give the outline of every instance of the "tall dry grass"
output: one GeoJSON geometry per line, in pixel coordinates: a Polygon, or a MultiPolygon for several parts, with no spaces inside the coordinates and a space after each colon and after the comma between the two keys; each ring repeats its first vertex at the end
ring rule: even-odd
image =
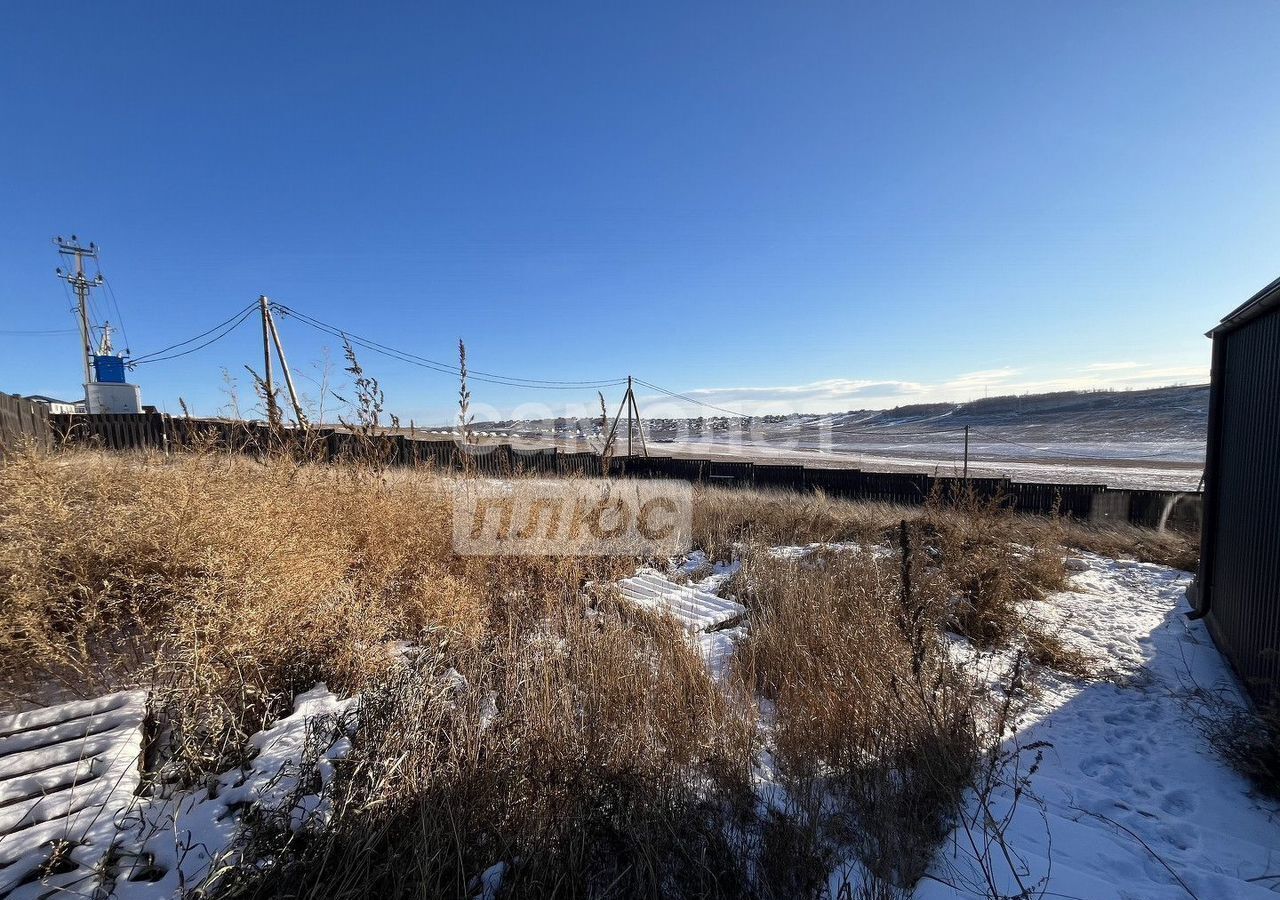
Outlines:
{"type": "Polygon", "coordinates": [[[151,687],[174,764],[189,773],[210,771],[231,762],[246,738],[288,707],[294,693],[321,679],[338,691],[353,692],[388,669],[387,642],[445,635],[455,648],[479,646],[493,622],[533,617],[560,600],[561,587],[622,572],[618,560],[588,558],[465,560],[452,555],[448,485],[435,477],[396,477],[362,466],[318,466],[213,454],[172,457],[116,457],[92,453],[17,455],[0,467],[0,674],[12,702],[54,685],[83,695],[126,686],[151,687]]]}
{"type": "Polygon", "coordinates": [[[503,897],[748,896],[753,877],[733,838],[733,818],[751,813],[750,777],[755,725],[747,712],[729,703],[674,623],[623,611],[606,602],[591,618],[567,611],[550,617],[536,631],[506,631],[478,652],[452,658],[465,667],[461,678],[446,670],[444,653],[405,667],[365,691],[354,749],[334,789],[335,816],[325,834],[297,836],[269,827],[251,838],[266,849],[249,856],[273,861],[231,873],[223,887],[229,896],[318,898],[409,897],[474,897],[482,874],[496,863],[506,862],[503,897]]]}
{"type": "Polygon", "coordinates": [[[44,697],[51,683],[84,695],[130,685],[150,688],[158,727],[152,754],[168,779],[187,784],[241,760],[247,741],[316,681],[362,698],[352,753],[331,785],[332,820],[324,831],[293,834],[269,821],[253,821],[244,850],[253,864],[223,872],[211,888],[226,895],[309,897],[475,897],[487,867],[505,862],[504,897],[822,897],[835,865],[855,859],[868,876],[857,884],[862,899],[903,897],[953,820],[960,797],[1003,726],[945,652],[944,630],[996,645],[1023,639],[1019,610],[1060,582],[1063,545],[1080,539],[1081,528],[1016,516],[991,504],[904,509],[811,496],[699,489],[695,498],[695,541],[715,556],[744,558],[733,588],[749,609],[749,627],[727,684],[715,683],[677,625],[622,605],[606,584],[634,571],[635,557],[458,557],[451,549],[451,475],[385,469],[372,457],[332,466],[206,452],[171,457],[16,454],[0,466],[0,678],[11,701],[44,697]],[[763,545],[855,541],[864,548],[776,560],[763,545]],[[755,780],[771,770],[779,790],[763,803],[755,780]],[[409,658],[389,651],[398,641],[418,648],[409,658]]]}
{"type": "MultiPolygon", "coordinates": [[[[768,701],[773,712],[773,755],[790,798],[811,798],[798,806],[806,826],[829,866],[842,858],[855,857],[870,876],[862,888],[866,897],[906,897],[951,826],[987,738],[988,722],[974,683],[951,662],[943,642],[944,596],[922,584],[904,592],[898,561],[866,550],[821,551],[796,559],[778,560],[759,548],[746,555],[737,583],[750,612],[751,627],[735,658],[736,675],[768,701]]],[[[822,886],[799,879],[790,888],[806,897],[822,886]]],[[[822,874],[824,868],[813,865],[794,874],[811,877],[822,874]]]]}
{"type": "MultiPolygon", "coordinates": [[[[717,560],[731,560],[736,545],[755,542],[771,545],[840,541],[875,542],[888,539],[902,520],[914,522],[927,518],[935,520],[966,516],[975,505],[974,498],[958,497],[955,502],[936,497],[921,505],[911,506],[833,498],[821,492],[798,492],[699,486],[695,488],[694,527],[695,542],[717,560]]],[[[1016,508],[1005,530],[1015,532],[1019,542],[1043,543],[1057,541],[1071,549],[1094,552],[1115,558],[1129,558],[1193,571],[1198,561],[1199,538],[1198,534],[1112,523],[1091,524],[1067,518],[1017,514],[1016,508]]]]}

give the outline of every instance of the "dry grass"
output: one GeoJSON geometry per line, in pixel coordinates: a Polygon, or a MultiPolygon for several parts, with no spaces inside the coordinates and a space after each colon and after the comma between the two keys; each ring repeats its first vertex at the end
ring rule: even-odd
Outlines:
{"type": "Polygon", "coordinates": [[[1059,523],[1051,518],[1028,527],[1028,518],[1012,514],[997,498],[985,502],[970,494],[946,503],[935,497],[927,504],[917,530],[922,532],[926,566],[936,569],[936,581],[952,598],[949,614],[951,628],[983,647],[1004,646],[1025,630],[1024,606],[1066,586],[1066,570],[1059,523]]]}
{"type": "Polygon", "coordinates": [[[1175,531],[1162,531],[1130,525],[1107,524],[1093,525],[1066,520],[1062,524],[1064,542],[1070,547],[1117,559],[1129,559],[1162,565],[1194,573],[1198,567],[1200,548],[1199,535],[1175,531]]]}
{"type": "Polygon", "coordinates": [[[1209,739],[1222,756],[1262,794],[1273,799],[1280,799],[1280,707],[1273,705],[1260,711],[1245,709],[1222,712],[1210,719],[1207,729],[1209,739]]]}
{"type": "Polygon", "coordinates": [[[167,776],[188,783],[241,760],[247,740],[317,681],[363,698],[354,748],[331,787],[334,815],[327,830],[293,835],[269,821],[254,822],[246,848],[261,864],[225,873],[217,888],[229,895],[307,897],[474,897],[481,872],[498,861],[508,862],[505,897],[819,897],[836,862],[855,858],[869,874],[858,899],[904,897],[953,821],[961,796],[1003,732],[1003,716],[948,659],[943,631],[957,630],[982,645],[1026,644],[1033,659],[1069,670],[1078,662],[1048,636],[1028,634],[1024,608],[1063,582],[1062,546],[1087,540],[1126,551],[1173,547],[1153,538],[1030,519],[972,500],[910,509],[803,495],[699,489],[695,497],[695,541],[715,558],[744,557],[734,589],[750,611],[729,684],[715,684],[677,626],[620,604],[603,584],[634,572],[634,557],[456,557],[451,548],[451,481],[440,475],[382,468],[373,460],[327,467],[206,452],[169,458],[18,454],[0,466],[0,676],[15,701],[54,682],[84,695],[129,685],[151,688],[167,776]],[[764,554],[763,545],[837,541],[863,545],[784,562],[764,554]],[[772,758],[780,791],[762,803],[751,779],[772,758]],[[424,648],[412,664],[387,651],[393,640],[424,648]]]}
{"type": "MultiPolygon", "coordinates": [[[[820,492],[759,491],[700,486],[695,489],[694,542],[715,560],[729,561],[735,544],[755,542],[770,545],[842,541],[873,543],[890,538],[903,518],[913,523],[926,518],[938,521],[954,513],[966,514],[975,504],[972,498],[959,498],[959,506],[933,497],[928,505],[904,507],[886,503],[834,499],[820,492]]],[[[1005,532],[1013,532],[1021,543],[1059,542],[1068,547],[1120,559],[1134,559],[1193,572],[1199,559],[1199,535],[1127,525],[1082,523],[1071,519],[1029,515],[1006,516],[1005,532]]]]}
{"type": "MultiPolygon", "coordinates": [[[[878,897],[906,896],[951,826],[984,744],[980,701],[973,684],[951,664],[941,640],[942,611],[936,592],[903,593],[897,563],[863,551],[816,552],[796,560],[776,560],[760,549],[747,553],[737,584],[750,612],[751,628],[735,659],[738,676],[773,705],[774,755],[783,784],[807,828],[801,831],[811,852],[829,863],[852,854],[872,876],[878,897]]],[[[790,891],[809,896],[817,886],[800,880],[790,885],[790,891]]],[[[813,865],[796,873],[822,876],[823,868],[813,865]]]]}
{"type": "Polygon", "coordinates": [[[265,833],[275,866],[247,871],[237,881],[232,895],[269,897],[474,896],[476,879],[496,861],[510,861],[503,892],[518,897],[582,896],[603,897],[741,896],[751,879],[730,841],[733,810],[746,808],[755,725],[712,684],[701,661],[671,622],[629,620],[608,605],[591,619],[567,613],[553,617],[532,633],[508,632],[478,653],[464,655],[465,683],[445,676],[443,655],[399,671],[365,691],[356,746],[335,789],[337,813],[327,834],[300,840],[265,833]]]}
{"type": "Polygon", "coordinates": [[[753,490],[698,486],[695,490],[693,534],[695,544],[715,560],[727,562],[733,558],[735,545],[755,543],[766,546],[846,541],[876,543],[887,535],[902,518],[915,518],[921,510],[881,503],[843,501],[829,497],[821,492],[801,493],[787,491],[753,490]]]}
{"type": "Polygon", "coordinates": [[[139,684],[153,689],[175,764],[192,773],[211,771],[233,761],[244,740],[286,708],[295,692],[321,679],[340,692],[355,692],[390,666],[386,642],[442,632],[456,648],[479,646],[493,625],[529,617],[559,601],[561,586],[618,574],[619,561],[586,558],[465,560],[452,556],[449,496],[439,478],[383,478],[377,471],[353,467],[324,467],[214,455],[130,459],[83,453],[18,456],[0,468],[0,585],[0,668],[11,694],[23,695],[30,685],[52,683],[82,694],[139,684]]]}
{"type": "Polygon", "coordinates": [[[1269,702],[1245,705],[1234,691],[1210,691],[1196,684],[1188,671],[1188,685],[1180,697],[1184,711],[1221,758],[1246,779],[1260,795],[1280,801],[1280,698],[1272,698],[1269,702]]]}

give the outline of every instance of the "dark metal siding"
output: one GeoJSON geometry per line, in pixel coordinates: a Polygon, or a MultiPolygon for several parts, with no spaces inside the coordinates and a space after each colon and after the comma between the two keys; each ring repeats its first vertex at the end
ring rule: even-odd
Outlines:
{"type": "Polygon", "coordinates": [[[1208,623],[1214,637],[1256,699],[1264,701],[1280,689],[1280,312],[1277,308],[1215,338],[1219,381],[1210,400],[1217,408],[1211,412],[1211,442],[1207,490],[1211,493],[1206,520],[1201,606],[1208,606],[1208,623]]]}

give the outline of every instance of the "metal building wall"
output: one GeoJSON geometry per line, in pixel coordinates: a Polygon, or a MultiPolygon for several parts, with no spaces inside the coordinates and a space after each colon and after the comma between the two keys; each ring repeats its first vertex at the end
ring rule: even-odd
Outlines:
{"type": "Polygon", "coordinates": [[[1200,608],[1208,607],[1207,620],[1213,636],[1255,698],[1261,702],[1280,695],[1280,305],[1235,326],[1214,332],[1214,388],[1211,398],[1200,608]]]}

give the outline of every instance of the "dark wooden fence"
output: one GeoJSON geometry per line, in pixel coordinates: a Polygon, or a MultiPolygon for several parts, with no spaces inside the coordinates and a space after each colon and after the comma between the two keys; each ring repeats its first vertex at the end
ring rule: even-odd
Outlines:
{"type": "Polygon", "coordinates": [[[25,442],[30,442],[43,447],[50,446],[52,436],[47,406],[29,401],[17,396],[0,395],[0,456],[8,449],[15,448],[25,442]]]}
{"type": "MultiPolygon", "coordinates": [[[[1038,514],[1058,513],[1093,522],[1127,523],[1195,532],[1200,526],[1201,496],[1194,492],[1111,490],[1104,485],[1013,482],[1008,479],[942,477],[909,473],[864,472],[860,470],[687,458],[630,456],[611,459],[608,475],[637,478],[671,478],[719,486],[822,492],[832,497],[919,505],[935,493],[950,499],[969,489],[984,499],[1001,497],[1019,511],[1038,514]]],[[[467,470],[494,477],[525,475],[596,477],[604,474],[600,457],[592,452],[564,452],[556,448],[524,449],[504,444],[467,446],[451,439],[424,439],[402,434],[365,438],[347,431],[324,428],[272,430],[262,423],[181,418],[154,413],[135,415],[55,415],[50,417],[54,440],[118,450],[152,449],[165,451],[209,447],[256,454],[285,451],[316,460],[373,459],[388,465],[429,467],[441,470],[467,470]]]]}

